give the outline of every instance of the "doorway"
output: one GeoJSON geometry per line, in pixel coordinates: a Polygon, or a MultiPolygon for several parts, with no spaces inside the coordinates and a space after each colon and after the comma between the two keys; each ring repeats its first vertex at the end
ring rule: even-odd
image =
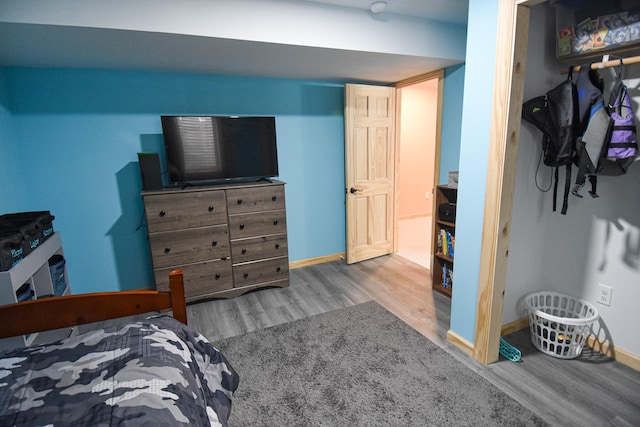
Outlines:
{"type": "Polygon", "coordinates": [[[438,132],[438,78],[429,78],[425,80],[398,87],[397,97],[398,107],[397,123],[398,153],[397,198],[398,202],[398,236],[397,254],[428,269],[431,263],[432,240],[433,190],[435,185],[436,151],[436,144],[438,132]]]}
{"type": "MultiPolygon", "coordinates": [[[[444,84],[444,69],[436,71],[398,82],[391,87],[349,84],[345,85],[345,148],[347,233],[346,237],[347,243],[346,260],[348,264],[398,251],[400,246],[400,179],[402,174],[422,187],[417,198],[427,204],[426,210],[418,211],[407,215],[407,220],[422,216],[429,225],[416,233],[410,231],[410,235],[415,235],[422,249],[418,249],[419,262],[429,270],[432,262],[433,240],[428,236],[432,229],[433,195],[434,184],[439,176],[444,84]],[[420,114],[412,122],[419,123],[428,122],[432,124],[428,131],[420,132],[431,135],[428,140],[433,141],[430,160],[424,160],[417,163],[417,171],[399,173],[401,166],[400,162],[401,138],[398,125],[402,119],[401,96],[404,88],[407,95],[411,92],[410,87],[415,86],[415,90],[424,89],[420,83],[425,83],[426,87],[433,88],[434,96],[430,96],[429,119],[420,114]]],[[[406,107],[405,116],[415,109],[406,107]]]]}

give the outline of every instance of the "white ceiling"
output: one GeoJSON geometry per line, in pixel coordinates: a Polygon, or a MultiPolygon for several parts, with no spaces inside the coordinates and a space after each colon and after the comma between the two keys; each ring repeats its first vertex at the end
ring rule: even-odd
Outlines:
{"type": "MultiPolygon", "coordinates": [[[[207,73],[338,81],[390,83],[460,63],[449,59],[420,56],[271,43],[158,32],[20,22],[0,22],[0,65],[9,66],[93,68],[121,68],[166,71],[207,73]]],[[[384,20],[384,14],[395,14],[466,25],[468,0],[387,0],[387,8],[379,17],[384,20]]],[[[290,0],[299,3],[322,3],[327,7],[337,8],[360,9],[369,13],[370,0],[290,0]]]]}
{"type": "MultiPolygon", "coordinates": [[[[385,12],[434,20],[459,24],[467,24],[468,0],[384,0],[387,5],[385,12]]],[[[366,10],[369,10],[371,4],[379,0],[298,0],[317,3],[321,3],[366,10]]]]}

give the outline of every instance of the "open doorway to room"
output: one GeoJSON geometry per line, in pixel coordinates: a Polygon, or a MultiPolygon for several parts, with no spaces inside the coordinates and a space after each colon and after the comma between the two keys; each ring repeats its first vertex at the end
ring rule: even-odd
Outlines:
{"type": "Polygon", "coordinates": [[[435,176],[438,129],[438,92],[439,78],[435,77],[398,88],[398,135],[399,149],[398,167],[398,227],[397,254],[430,269],[431,258],[433,201],[432,201],[435,176]]]}

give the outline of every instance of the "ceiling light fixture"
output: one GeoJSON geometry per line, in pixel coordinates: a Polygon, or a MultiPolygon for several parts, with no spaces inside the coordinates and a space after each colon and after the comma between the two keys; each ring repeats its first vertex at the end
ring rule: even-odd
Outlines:
{"type": "Polygon", "coordinates": [[[375,14],[381,13],[385,10],[387,6],[387,2],[382,1],[378,1],[370,4],[370,11],[375,14]]]}

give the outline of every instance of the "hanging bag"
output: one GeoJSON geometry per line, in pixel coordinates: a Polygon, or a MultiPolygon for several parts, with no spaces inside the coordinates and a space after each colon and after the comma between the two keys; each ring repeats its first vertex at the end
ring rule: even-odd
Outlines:
{"type": "MultiPolygon", "coordinates": [[[[616,75],[616,81],[613,89],[610,95],[609,103],[607,107],[612,120],[612,124],[608,138],[608,144],[606,154],[606,158],[610,160],[618,160],[635,159],[638,153],[637,133],[633,109],[628,90],[621,78],[622,68],[622,60],[616,75]]],[[[630,162],[620,162],[621,166],[626,165],[624,169],[625,173],[630,162]]]]}
{"type": "Polygon", "coordinates": [[[603,94],[604,82],[597,70],[591,70],[591,64],[583,64],[580,69],[576,83],[578,94],[578,102],[580,126],[579,136],[576,140],[576,154],[575,158],[578,169],[575,184],[571,193],[581,198],[580,190],[585,184],[586,177],[589,176],[593,188],[588,193],[593,197],[597,197],[595,190],[595,178],[591,177],[596,174],[604,151],[611,126],[611,119],[603,101],[603,94]]]}
{"type": "MultiPolygon", "coordinates": [[[[609,96],[609,101],[603,110],[598,107],[597,113],[592,109],[588,125],[582,138],[577,140],[577,152],[579,160],[579,168],[575,186],[571,193],[580,197],[579,191],[585,182],[585,175],[589,178],[591,185],[589,193],[592,197],[598,197],[597,190],[597,176],[616,176],[625,174],[630,165],[635,161],[638,153],[637,131],[632,103],[626,86],[621,78],[623,64],[621,59],[616,75],[613,88],[609,96]],[[602,112],[606,112],[606,117],[602,112]]],[[[581,87],[578,80],[577,85],[579,92],[581,87]]]]}
{"type": "Polygon", "coordinates": [[[572,73],[570,72],[568,78],[545,95],[534,98],[524,103],[522,117],[536,126],[543,134],[542,139],[543,161],[545,165],[555,168],[554,175],[553,211],[556,211],[556,205],[559,174],[559,168],[565,165],[565,188],[561,213],[566,215],[571,177],[571,167],[575,153],[575,139],[579,131],[578,102],[576,86],[572,80],[572,73]]]}

